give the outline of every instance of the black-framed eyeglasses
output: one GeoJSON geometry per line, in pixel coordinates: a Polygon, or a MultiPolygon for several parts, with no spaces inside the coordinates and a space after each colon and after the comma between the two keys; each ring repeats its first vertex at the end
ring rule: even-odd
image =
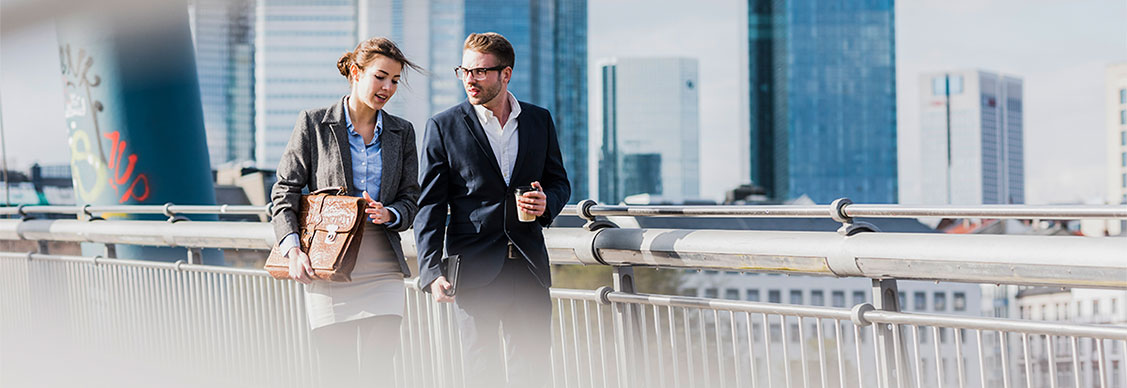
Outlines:
{"type": "Polygon", "coordinates": [[[495,70],[499,71],[509,66],[506,65],[499,65],[492,67],[467,69],[463,67],[459,66],[454,69],[455,74],[458,79],[464,80],[467,74],[472,74],[475,80],[484,80],[489,72],[495,70]]]}

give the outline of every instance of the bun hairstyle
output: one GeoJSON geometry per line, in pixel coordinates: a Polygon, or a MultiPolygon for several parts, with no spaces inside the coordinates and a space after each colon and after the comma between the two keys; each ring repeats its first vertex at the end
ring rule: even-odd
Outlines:
{"type": "Polygon", "coordinates": [[[354,51],[346,52],[338,59],[337,66],[341,74],[346,78],[350,78],[350,68],[354,63],[361,71],[375,60],[377,55],[382,55],[398,62],[405,68],[411,68],[418,72],[423,73],[423,68],[407,59],[396,45],[389,39],[382,37],[374,37],[360,43],[354,51]]]}

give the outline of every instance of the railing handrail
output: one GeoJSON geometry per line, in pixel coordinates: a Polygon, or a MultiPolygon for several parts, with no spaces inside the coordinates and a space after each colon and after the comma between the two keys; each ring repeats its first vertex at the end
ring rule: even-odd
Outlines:
{"type": "MultiPolygon", "coordinates": [[[[1069,236],[969,235],[898,233],[861,233],[852,235],[830,232],[658,229],[627,229],[611,228],[591,231],[581,228],[550,228],[543,231],[552,264],[569,264],[662,267],[666,268],[751,271],[875,279],[895,279],[1066,287],[1127,289],[1127,270],[1124,239],[1069,236]]],[[[268,249],[276,243],[273,228],[266,222],[210,222],[35,220],[0,220],[0,240],[60,241],[202,248],[268,249]]],[[[405,256],[414,257],[416,253],[414,234],[409,231],[401,233],[405,256]]]]}
{"type": "MultiPolygon", "coordinates": [[[[1059,220],[1108,219],[1127,220],[1127,206],[1123,205],[908,205],[886,204],[854,204],[846,201],[829,205],[601,205],[593,203],[585,209],[587,216],[677,217],[808,218],[966,218],[991,219],[1059,220]]],[[[50,205],[40,205],[0,207],[0,215],[65,214],[83,215],[104,214],[178,214],[182,215],[199,214],[269,215],[269,206],[239,205],[179,205],[170,203],[165,205],[70,206],[50,205]]],[[[560,214],[584,216],[583,207],[575,205],[567,205],[560,214]]]]}
{"type": "MultiPolygon", "coordinates": [[[[949,315],[875,310],[871,308],[844,308],[744,301],[686,296],[622,292],[612,291],[552,288],[552,297],[594,301],[602,303],[625,303],[648,304],[669,307],[697,308],[752,313],[811,317],[855,322],[865,324],[888,324],[926,326],[939,326],[958,329],[1007,331],[1020,333],[1091,337],[1118,340],[1127,340],[1127,327],[1112,325],[1097,325],[1063,322],[1041,322],[1024,320],[963,315],[949,315]]],[[[0,252],[0,259],[20,259],[161,269],[206,273],[261,277],[270,277],[265,270],[190,264],[182,262],[155,262],[151,261],[65,255],[7,252],[0,252]]],[[[413,278],[403,280],[407,286],[417,288],[413,278]]]]}

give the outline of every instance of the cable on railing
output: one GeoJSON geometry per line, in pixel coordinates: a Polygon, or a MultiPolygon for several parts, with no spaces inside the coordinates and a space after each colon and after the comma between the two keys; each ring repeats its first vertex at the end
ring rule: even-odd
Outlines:
{"type": "MultiPolygon", "coordinates": [[[[886,204],[859,204],[848,202],[848,198],[841,198],[829,205],[600,205],[592,200],[581,201],[579,205],[567,205],[560,214],[577,216],[592,222],[596,216],[611,217],[615,216],[652,217],[732,217],[755,218],[827,218],[836,219],[871,218],[963,218],[1053,220],[1108,219],[1127,220],[1127,206],[1119,205],[976,205],[972,206],[946,205],[929,206],[886,204]]],[[[0,208],[0,215],[18,215],[25,218],[29,213],[68,214],[120,213],[135,214],[163,214],[167,211],[180,214],[226,214],[269,215],[270,206],[238,205],[177,205],[169,203],[167,207],[148,205],[94,206],[20,205],[16,207],[0,208]]]]}

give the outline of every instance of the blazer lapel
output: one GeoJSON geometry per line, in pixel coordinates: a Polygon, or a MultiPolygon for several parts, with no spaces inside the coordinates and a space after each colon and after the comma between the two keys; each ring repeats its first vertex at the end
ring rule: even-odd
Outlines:
{"type": "Polygon", "coordinates": [[[340,162],[337,167],[344,178],[344,182],[337,183],[346,188],[348,195],[353,191],[352,182],[352,170],[351,151],[348,139],[347,126],[345,122],[343,109],[345,108],[343,97],[338,103],[333,105],[329,110],[322,121],[330,130],[335,138],[340,158],[338,159],[340,162]]]}
{"type": "Polygon", "coordinates": [[[383,114],[383,128],[380,136],[382,168],[379,192],[375,197],[385,204],[392,202],[397,190],[393,189],[393,185],[398,183],[401,166],[399,165],[401,156],[401,142],[400,127],[395,124],[389,119],[389,115],[383,114]]]}
{"type": "Polygon", "coordinates": [[[501,170],[491,146],[482,126],[477,118],[476,113],[470,103],[467,101],[462,103],[462,108],[464,115],[464,119],[475,141],[479,147],[486,156],[497,177],[502,178],[503,183],[503,177],[501,170]]]}

